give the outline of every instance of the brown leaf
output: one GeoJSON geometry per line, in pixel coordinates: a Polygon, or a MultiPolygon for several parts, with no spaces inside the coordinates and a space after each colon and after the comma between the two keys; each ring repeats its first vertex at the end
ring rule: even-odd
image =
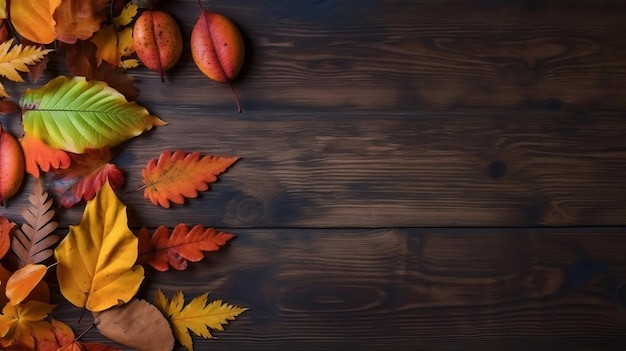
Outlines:
{"type": "Polygon", "coordinates": [[[96,61],[96,45],[90,41],[79,41],[72,45],[60,43],[60,52],[64,55],[67,68],[74,76],[83,76],[90,80],[98,80],[107,82],[107,84],[120,92],[130,101],[136,100],[139,94],[139,90],[135,85],[135,80],[133,76],[125,73],[124,69],[105,62],[98,65],[96,61]]]}
{"type": "Polygon", "coordinates": [[[59,41],[72,44],[79,40],[85,40],[90,38],[94,33],[100,29],[102,23],[107,17],[106,6],[109,0],[93,0],[89,1],[79,0],[63,0],[53,13],[53,17],[56,22],[55,27],[56,36],[59,41]]]}
{"type": "Polygon", "coordinates": [[[153,305],[143,300],[133,299],[129,303],[100,312],[94,314],[94,322],[100,333],[111,340],[126,346],[142,351],[171,351],[174,345],[174,337],[168,321],[158,309],[153,305]]]}
{"type": "Polygon", "coordinates": [[[58,242],[59,236],[52,233],[57,227],[57,223],[52,220],[55,214],[52,208],[53,201],[49,197],[47,193],[43,191],[40,182],[36,179],[33,189],[33,193],[28,197],[31,206],[22,210],[22,215],[26,221],[21,225],[21,230],[16,230],[12,240],[11,247],[13,253],[12,257],[16,268],[20,268],[29,263],[40,263],[47,259],[53,255],[52,247],[58,242]]]}
{"type": "Polygon", "coordinates": [[[0,113],[3,114],[12,114],[20,112],[21,110],[20,105],[15,102],[11,100],[3,99],[1,100],[0,101],[0,113]]]}

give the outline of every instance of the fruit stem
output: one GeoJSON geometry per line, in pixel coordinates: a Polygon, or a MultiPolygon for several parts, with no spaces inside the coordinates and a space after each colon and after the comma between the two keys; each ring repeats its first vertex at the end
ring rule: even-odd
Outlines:
{"type": "Polygon", "coordinates": [[[229,80],[228,84],[234,96],[237,106],[237,112],[240,113],[242,112],[242,110],[239,99],[233,86],[231,82],[229,80]]]}

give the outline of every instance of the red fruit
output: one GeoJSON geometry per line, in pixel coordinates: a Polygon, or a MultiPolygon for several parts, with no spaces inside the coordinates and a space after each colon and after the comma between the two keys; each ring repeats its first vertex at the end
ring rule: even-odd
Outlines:
{"type": "Polygon", "coordinates": [[[17,193],[22,183],[24,175],[24,157],[21,146],[15,137],[7,131],[4,130],[0,124],[0,205],[3,205],[5,201],[17,193]]]}
{"type": "Polygon", "coordinates": [[[173,17],[166,12],[158,10],[146,10],[136,20],[133,30],[133,38],[136,52],[141,62],[148,68],[159,73],[163,82],[163,73],[173,67],[178,61],[181,55],[183,47],[183,42],[181,32],[177,22],[173,17]]]}
{"type": "MultiPolygon", "coordinates": [[[[212,80],[224,83],[228,83],[238,75],[243,65],[245,50],[243,39],[238,29],[235,24],[223,15],[217,13],[202,10],[200,16],[193,29],[191,36],[191,49],[193,60],[202,73],[212,80]]],[[[241,108],[238,100],[235,94],[239,112],[241,112],[241,108]]]]}

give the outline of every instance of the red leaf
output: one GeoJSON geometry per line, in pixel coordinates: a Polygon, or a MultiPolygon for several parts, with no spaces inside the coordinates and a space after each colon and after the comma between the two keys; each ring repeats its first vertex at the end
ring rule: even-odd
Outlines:
{"type": "Polygon", "coordinates": [[[218,231],[213,228],[205,228],[201,225],[197,225],[189,229],[187,225],[180,223],[174,229],[170,235],[168,227],[160,226],[150,238],[147,228],[142,228],[139,233],[139,263],[145,264],[149,264],[157,270],[162,271],[168,270],[169,266],[177,270],[186,270],[188,263],[187,261],[198,262],[204,258],[204,252],[216,251],[235,236],[229,233],[218,231]]]}
{"type": "Polygon", "coordinates": [[[21,111],[21,107],[15,102],[11,100],[3,99],[4,100],[0,100],[0,113],[3,114],[10,114],[17,113],[21,111]]]}
{"type": "Polygon", "coordinates": [[[54,170],[55,174],[50,183],[51,189],[59,198],[61,203],[64,207],[69,208],[82,200],[88,201],[95,197],[96,193],[106,182],[110,183],[113,189],[119,188],[124,182],[124,177],[121,171],[114,165],[107,162],[111,160],[112,156],[109,147],[101,149],[88,149],[82,154],[69,154],[72,160],[70,168],[54,170]]]}

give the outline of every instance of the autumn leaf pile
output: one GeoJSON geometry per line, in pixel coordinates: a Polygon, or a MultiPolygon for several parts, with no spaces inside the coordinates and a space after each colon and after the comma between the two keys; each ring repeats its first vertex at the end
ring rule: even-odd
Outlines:
{"type": "MultiPolygon", "coordinates": [[[[156,1],[66,0],[0,1],[0,113],[8,115],[20,113],[23,132],[17,139],[0,125],[0,205],[11,206],[9,197],[16,195],[28,196],[29,205],[21,211],[22,218],[8,218],[0,214],[0,350],[117,350],[114,343],[140,350],[173,350],[176,342],[193,351],[193,337],[212,338],[212,331],[219,331],[247,309],[218,300],[210,301],[207,293],[186,300],[181,290],[169,298],[160,289],[154,292],[152,303],[138,295],[146,280],[145,270],[166,271],[171,269],[181,271],[227,244],[235,235],[198,224],[179,223],[172,227],[162,225],[151,232],[147,227],[134,231],[128,226],[127,209],[115,193],[124,183],[124,174],[112,161],[127,140],[139,137],[146,131],[167,126],[166,121],[135,101],[139,93],[128,70],[143,64],[161,75],[177,61],[178,49],[166,50],[155,39],[156,56],[151,54],[151,38],[147,38],[139,56],[135,53],[137,36],[133,29],[139,15],[150,13],[150,20],[141,26],[173,25],[173,18],[138,6],[142,4],[154,5],[156,1]],[[51,303],[51,286],[57,286],[61,295],[78,310],[93,314],[93,325],[78,334],[55,316],[55,305],[51,303]],[[3,84],[18,84],[28,78],[35,83],[46,70],[50,55],[55,55],[63,71],[36,88],[26,89],[15,103],[3,84]],[[58,228],[57,219],[64,209],[84,205],[82,220],[64,231],[58,228]],[[92,326],[113,342],[109,345],[83,342],[81,338],[92,326]],[[19,193],[23,179],[32,179],[33,186],[30,194],[19,193]],[[163,23],[149,22],[158,18],[164,18],[163,23]]],[[[196,197],[239,159],[235,156],[217,156],[182,150],[164,150],[144,166],[142,173],[144,198],[155,206],[167,208],[196,197]]],[[[209,72],[199,66],[207,60],[219,59],[218,68],[224,74],[217,81],[230,82],[241,68],[241,57],[217,57],[210,33],[214,20],[226,25],[222,30],[238,45],[230,45],[243,51],[240,37],[233,25],[222,16],[200,9],[199,31],[193,53],[201,72],[213,80],[209,72]]],[[[167,41],[180,34],[173,29],[167,41]]]]}

